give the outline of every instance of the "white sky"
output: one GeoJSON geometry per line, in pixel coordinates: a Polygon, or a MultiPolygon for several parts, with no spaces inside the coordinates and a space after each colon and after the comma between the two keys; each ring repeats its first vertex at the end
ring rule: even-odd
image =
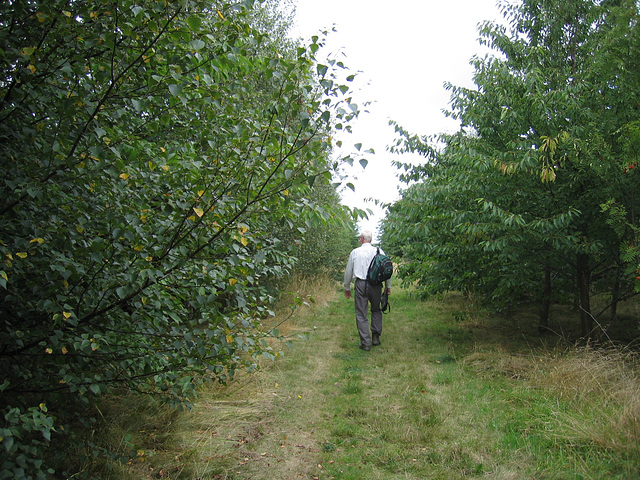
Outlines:
{"type": "MultiPolygon", "coordinates": [[[[356,103],[373,102],[368,109],[370,113],[361,115],[354,127],[354,134],[341,137],[344,143],[341,155],[357,153],[352,144],[363,143],[362,151],[373,147],[376,155],[364,155],[370,162],[365,170],[356,162],[352,172],[356,189],[355,193],[348,189],[343,195],[343,202],[351,207],[370,208],[376,212],[371,220],[360,222],[360,226],[375,230],[384,213],[370,203],[363,202],[367,198],[376,198],[384,202],[392,202],[399,198],[398,187],[402,186],[396,178],[396,169],[390,165],[395,156],[387,152],[387,147],[395,140],[395,133],[388,123],[391,118],[411,132],[421,135],[431,135],[458,130],[458,124],[444,116],[442,110],[448,108],[450,94],[442,85],[447,81],[459,86],[472,86],[472,67],[468,64],[474,55],[487,53],[478,43],[477,25],[481,22],[502,20],[494,0],[344,0],[292,0],[296,7],[296,34],[305,40],[323,30],[337,29],[329,35],[326,49],[327,54],[339,53],[346,66],[354,73],[359,72],[361,91],[353,97],[356,103]]],[[[412,158],[405,155],[396,158],[406,162],[412,158]]]]}

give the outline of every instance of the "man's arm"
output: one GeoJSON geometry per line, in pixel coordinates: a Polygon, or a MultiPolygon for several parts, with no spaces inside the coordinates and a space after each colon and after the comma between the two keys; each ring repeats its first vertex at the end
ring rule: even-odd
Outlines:
{"type": "Polygon", "coordinates": [[[353,278],[354,260],[354,256],[353,252],[349,255],[349,259],[345,270],[344,279],[344,286],[345,296],[348,300],[351,296],[351,283],[353,278]]]}

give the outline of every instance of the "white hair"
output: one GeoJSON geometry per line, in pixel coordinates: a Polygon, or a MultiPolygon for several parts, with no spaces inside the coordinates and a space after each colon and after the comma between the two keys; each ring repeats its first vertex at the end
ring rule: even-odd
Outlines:
{"type": "Polygon", "coordinates": [[[365,242],[371,242],[373,237],[373,233],[369,230],[365,230],[361,232],[361,236],[365,242]]]}

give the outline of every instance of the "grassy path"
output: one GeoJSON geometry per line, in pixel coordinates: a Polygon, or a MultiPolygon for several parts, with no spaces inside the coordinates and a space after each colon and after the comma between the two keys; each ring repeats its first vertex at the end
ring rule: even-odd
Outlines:
{"type": "MultiPolygon", "coordinates": [[[[409,479],[464,478],[483,474],[488,467],[496,474],[494,452],[486,452],[486,443],[494,443],[484,425],[477,425],[473,412],[461,408],[461,402],[467,402],[455,384],[462,371],[455,361],[454,343],[462,333],[446,327],[441,333],[433,330],[441,327],[447,311],[409,299],[407,292],[399,292],[392,301],[392,313],[384,317],[382,345],[367,352],[359,350],[352,302],[339,297],[328,305],[297,321],[290,332],[295,344],[284,356],[234,393],[234,388],[203,399],[194,414],[204,422],[190,431],[201,432],[188,441],[199,458],[193,465],[201,464],[200,470],[192,473],[199,478],[258,479],[409,479]],[[298,338],[300,333],[309,335],[307,339],[298,338]]],[[[522,470],[522,459],[513,458],[503,461],[511,466],[500,466],[501,478],[528,478],[517,473],[522,470]]]]}
{"type": "MultiPolygon", "coordinates": [[[[485,478],[500,479],[555,479],[640,478],[637,441],[632,435],[627,446],[612,450],[600,445],[587,432],[575,437],[560,427],[573,418],[587,429],[601,430],[599,405],[590,413],[573,413],[571,399],[552,394],[532,373],[542,369],[535,356],[509,351],[498,342],[493,342],[490,329],[478,323],[461,309],[460,300],[425,303],[411,298],[408,292],[396,290],[391,298],[393,311],[384,317],[382,345],[367,352],[359,350],[352,303],[335,293],[326,306],[316,307],[290,324],[287,334],[294,345],[282,358],[228,388],[206,392],[190,414],[180,416],[172,425],[174,448],[157,454],[149,470],[155,478],[252,480],[339,479],[396,480],[485,478]]],[[[519,345],[514,335],[509,341],[514,349],[519,345]]],[[[551,360],[545,360],[544,369],[552,370],[551,360]]],[[[518,329],[520,338],[528,332],[518,329]]]]}

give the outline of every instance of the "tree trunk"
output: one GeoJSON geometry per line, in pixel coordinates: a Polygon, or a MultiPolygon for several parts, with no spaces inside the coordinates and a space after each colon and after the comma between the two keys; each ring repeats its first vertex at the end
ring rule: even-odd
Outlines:
{"type": "Polygon", "coordinates": [[[538,329],[539,333],[544,333],[548,332],[549,326],[549,318],[551,299],[552,286],[551,285],[551,272],[549,266],[545,266],[544,270],[543,287],[540,308],[540,313],[538,329]]]}
{"type": "Polygon", "coordinates": [[[579,253],[577,256],[577,277],[579,297],[580,322],[581,326],[581,333],[582,337],[587,337],[591,335],[593,328],[593,319],[590,308],[590,280],[589,257],[585,254],[579,253]]]}
{"type": "Polygon", "coordinates": [[[617,309],[620,293],[620,277],[621,273],[619,268],[615,270],[615,277],[612,289],[611,298],[610,323],[612,323],[616,320],[617,316],[617,309]]]}

